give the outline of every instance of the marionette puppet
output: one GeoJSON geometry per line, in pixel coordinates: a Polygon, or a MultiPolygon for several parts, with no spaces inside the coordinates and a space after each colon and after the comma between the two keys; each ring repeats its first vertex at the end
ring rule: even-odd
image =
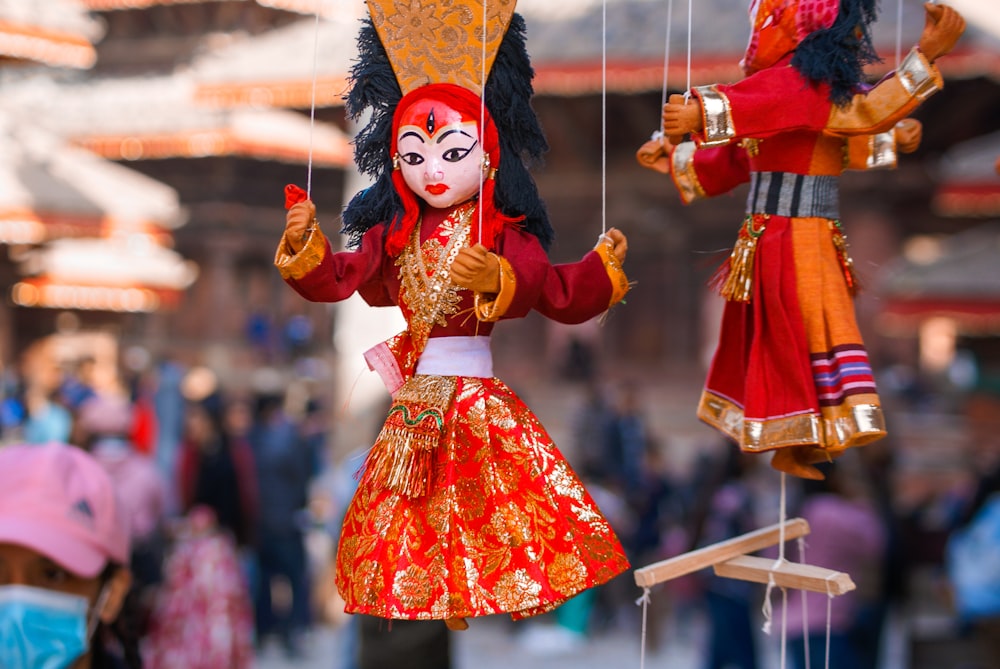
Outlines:
{"type": "Polygon", "coordinates": [[[803,478],[823,478],[814,464],[885,436],[884,419],[869,360],[856,323],[852,299],[857,285],[839,216],[838,177],[845,168],[875,167],[894,162],[896,150],[912,152],[920,141],[920,126],[907,116],[944,83],[933,61],[950,51],[964,30],[964,20],[951,7],[925,4],[926,23],[919,42],[892,73],[870,88],[862,83],[864,65],[877,60],[868,31],[877,11],[871,0],[754,0],[750,7],[752,34],[742,65],[747,77],[736,83],[694,87],[687,96],[672,96],[663,109],[663,132],[671,140],[652,139],[636,155],[644,166],[670,173],[684,203],[721,194],[749,181],[746,215],[731,256],[716,278],[726,301],[719,340],[698,407],[699,418],[736,441],[745,452],[772,452],[772,467],[803,478]]]}
{"type": "Polygon", "coordinates": [[[364,355],[392,394],[393,406],[359,476],[359,487],[345,514],[337,556],[336,581],[348,611],[393,619],[443,619],[451,629],[465,629],[468,617],[507,613],[517,619],[549,611],[581,591],[606,582],[629,567],[617,537],[532,411],[493,372],[489,343],[496,321],[525,316],[532,308],[560,323],[579,323],[599,315],[621,300],[629,286],[621,265],[627,248],[624,234],[611,228],[579,262],[555,266],[546,256],[552,230],[525,162],[539,157],[547,146],[530,104],[532,71],[525,48],[525,27],[512,2],[489,2],[486,20],[479,0],[464,0],[431,6],[384,0],[368,0],[370,19],[363,23],[347,106],[353,117],[372,113],[354,146],[358,167],[373,178],[373,186],[355,195],[343,213],[343,229],[353,250],[335,252],[317,222],[311,201],[291,205],[275,262],[284,280],[307,300],[336,302],[358,292],[371,306],[399,306],[408,329],[364,355]]]}

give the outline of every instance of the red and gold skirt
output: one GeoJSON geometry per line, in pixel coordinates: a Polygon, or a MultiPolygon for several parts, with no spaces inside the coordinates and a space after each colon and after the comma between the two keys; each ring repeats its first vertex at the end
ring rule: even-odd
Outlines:
{"type": "Polygon", "coordinates": [[[792,218],[778,215],[755,215],[750,221],[759,235],[754,248],[747,301],[731,300],[726,302],[719,343],[698,408],[698,417],[734,439],[745,452],[761,452],[787,448],[798,462],[807,463],[830,459],[850,447],[864,444],[885,436],[884,421],[868,357],[855,320],[852,294],[845,276],[845,251],[837,246],[839,230],[832,220],[819,217],[792,218]]]}
{"type": "MultiPolygon", "coordinates": [[[[509,613],[516,619],[547,612],[584,590],[604,583],[630,567],[613,530],[534,414],[505,384],[495,378],[449,377],[455,380],[453,398],[443,415],[441,438],[430,454],[428,483],[420,494],[408,494],[375,478],[364,475],[345,515],[337,556],[337,584],[348,611],[395,619],[443,619],[509,613]]],[[[392,430],[384,429],[368,457],[369,465],[389,450],[406,448],[392,430]]]]}

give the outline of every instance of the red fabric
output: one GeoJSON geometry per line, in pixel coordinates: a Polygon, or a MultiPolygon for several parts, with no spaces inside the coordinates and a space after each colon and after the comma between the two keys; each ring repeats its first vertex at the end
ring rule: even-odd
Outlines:
{"type": "MultiPolygon", "coordinates": [[[[445,441],[434,451],[429,493],[412,499],[385,488],[361,485],[347,510],[337,553],[337,584],[347,611],[400,619],[465,617],[507,613],[518,619],[548,611],[585,589],[606,582],[629,567],[621,545],[594,502],[531,411],[500,380],[459,378],[454,402],[445,416],[445,441]]],[[[391,448],[393,444],[378,443],[374,448],[391,448]]]]}
{"type": "Polygon", "coordinates": [[[804,327],[799,309],[790,218],[771,216],[765,234],[760,237],[754,264],[753,295],[749,303],[726,301],[718,346],[705,385],[706,389],[729,399],[743,408],[745,419],[756,420],[774,419],[807,412],[818,413],[819,408],[804,327]]]}
{"type": "Polygon", "coordinates": [[[160,589],[152,615],[144,660],[149,669],[173,669],[177,667],[188,669],[248,669],[254,665],[253,615],[249,592],[232,541],[218,533],[198,534],[181,539],[167,560],[164,569],[164,584],[160,589]]]}
{"type": "MultiPolygon", "coordinates": [[[[504,318],[523,317],[533,309],[560,323],[580,323],[607,311],[613,289],[599,256],[591,251],[579,262],[553,265],[535,236],[509,226],[503,228],[497,243],[497,252],[510,262],[516,277],[516,293],[504,318]]],[[[319,302],[335,302],[346,299],[357,291],[371,306],[397,305],[400,285],[395,259],[385,252],[382,245],[384,227],[379,224],[363,235],[360,247],[354,251],[334,253],[329,244],[321,264],[301,279],[286,279],[287,283],[306,299],[319,302]]],[[[430,337],[447,336],[489,335],[495,323],[483,323],[467,316],[473,305],[472,291],[461,291],[462,301],[458,311],[462,316],[449,318],[446,325],[433,327],[430,337]]],[[[446,211],[433,211],[422,217],[422,239],[426,239],[444,219],[446,211]]]]}
{"type": "Polygon", "coordinates": [[[133,404],[133,421],[129,437],[138,452],[144,455],[150,456],[154,454],[156,445],[157,425],[155,409],[148,398],[141,397],[133,404]]]}

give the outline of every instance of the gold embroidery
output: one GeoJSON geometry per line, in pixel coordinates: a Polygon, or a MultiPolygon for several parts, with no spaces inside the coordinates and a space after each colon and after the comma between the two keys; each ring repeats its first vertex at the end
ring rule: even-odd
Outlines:
{"type": "Polygon", "coordinates": [[[469,224],[476,204],[472,202],[456,210],[442,223],[443,233],[449,237],[445,246],[434,235],[420,246],[420,225],[415,226],[410,242],[397,259],[396,264],[400,269],[401,286],[398,300],[413,312],[409,320],[409,328],[416,348],[421,351],[434,325],[447,326],[447,317],[456,313],[460,302],[459,287],[450,281],[450,267],[461,248],[465,246],[471,229],[469,224]]]}

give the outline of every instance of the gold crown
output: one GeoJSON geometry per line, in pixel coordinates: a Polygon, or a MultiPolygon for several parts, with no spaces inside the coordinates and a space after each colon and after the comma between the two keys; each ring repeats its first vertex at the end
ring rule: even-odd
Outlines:
{"type": "Polygon", "coordinates": [[[515,9],[516,0],[366,0],[373,23],[384,46],[403,94],[424,85],[434,83],[454,83],[480,94],[515,9]],[[483,32],[486,36],[486,62],[483,68],[483,32]],[[484,27],[484,2],[487,8],[484,27]]]}

